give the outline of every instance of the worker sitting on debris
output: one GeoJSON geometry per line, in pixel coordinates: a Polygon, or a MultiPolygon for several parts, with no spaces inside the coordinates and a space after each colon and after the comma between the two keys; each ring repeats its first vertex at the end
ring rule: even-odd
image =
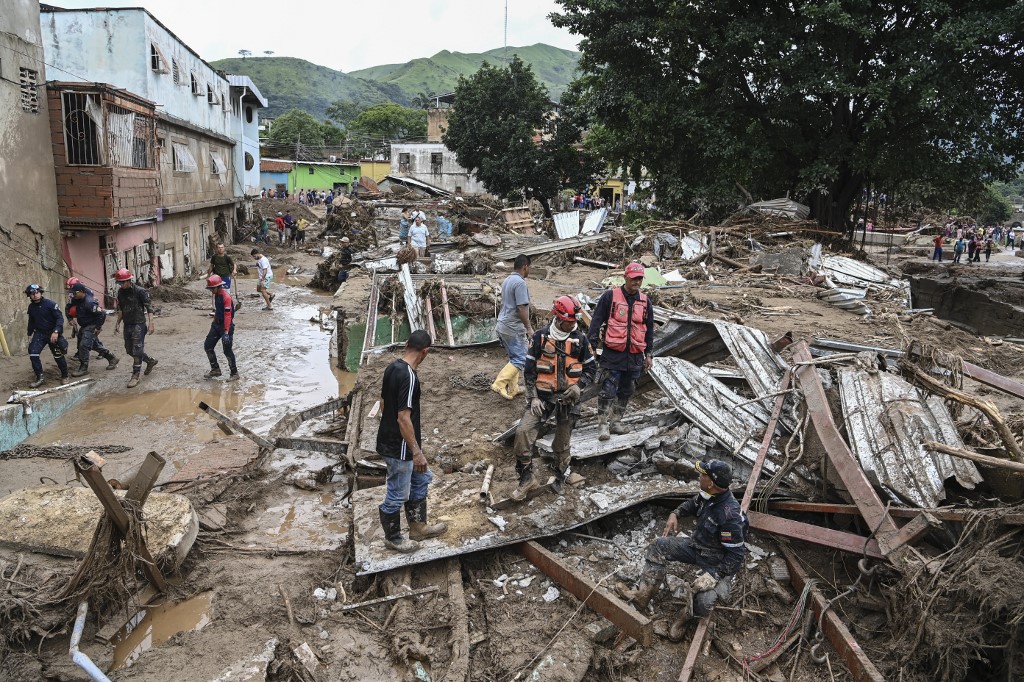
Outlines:
{"type": "Polygon", "coordinates": [[[520,501],[525,499],[530,491],[542,485],[533,472],[532,451],[541,426],[553,413],[556,418],[556,430],[552,447],[556,460],[554,489],[556,493],[561,493],[564,482],[570,471],[570,442],[572,431],[580,411],[579,402],[582,389],[595,380],[596,364],[587,337],[578,330],[577,323],[580,307],[576,299],[571,296],[562,296],[554,301],[551,325],[535,332],[525,363],[525,377],[528,406],[517,428],[513,449],[520,486],[510,495],[513,500],[520,501]]]}
{"type": "Polygon", "coordinates": [[[384,531],[386,547],[402,553],[412,552],[420,548],[417,541],[439,536],[448,531],[445,523],[427,524],[427,497],[432,474],[421,446],[420,407],[421,386],[416,371],[429,352],[432,340],[425,330],[417,330],[410,335],[401,358],[394,360],[385,370],[382,381],[381,402],[381,418],[376,441],[376,452],[385,458],[387,469],[385,498],[379,507],[380,522],[384,531]],[[409,527],[409,540],[403,536],[401,530],[401,511],[404,506],[409,527]]]}
{"type": "Polygon", "coordinates": [[[61,384],[66,383],[69,375],[66,354],[68,344],[63,335],[63,316],[57,303],[43,297],[44,290],[39,284],[29,284],[24,293],[29,297],[27,334],[29,338],[28,353],[36,379],[30,384],[33,389],[44,383],[43,369],[40,356],[43,347],[48,346],[61,372],[61,384]]]}
{"type": "MultiPolygon", "coordinates": [[[[622,582],[615,584],[616,592],[644,611],[665,578],[667,561],[676,561],[697,565],[699,570],[690,584],[693,592],[692,615],[702,617],[709,613],[718,599],[727,599],[731,592],[734,576],[742,566],[746,551],[744,543],[747,521],[729,487],[732,477],[731,466],[720,460],[714,459],[695,463],[699,475],[700,492],[677,507],[669,516],[661,536],[648,546],[638,587],[632,591],[622,582]],[[697,516],[697,521],[693,536],[677,535],[680,516],[697,516]]],[[[681,638],[683,627],[690,616],[691,606],[688,602],[670,629],[670,638],[677,642],[681,638]]]]}
{"type": "Polygon", "coordinates": [[[526,280],[529,275],[531,260],[529,256],[520,253],[513,262],[514,272],[503,281],[501,288],[501,305],[496,324],[496,334],[509,359],[491,386],[491,390],[509,400],[522,393],[519,387],[519,378],[525,367],[528,344],[534,335],[530,315],[530,302],[528,286],[526,280]]]}
{"type": "Polygon", "coordinates": [[[113,370],[120,360],[106,349],[98,337],[106,318],[106,312],[95,299],[90,291],[79,281],[70,286],[73,306],[79,329],[79,346],[78,351],[79,367],[71,372],[71,376],[76,377],[83,376],[89,372],[89,363],[91,352],[95,349],[100,356],[108,361],[107,370],[113,370]]]}
{"type": "Polygon", "coordinates": [[[228,381],[235,381],[239,379],[233,347],[234,328],[233,315],[235,309],[234,302],[229,291],[229,286],[218,274],[212,274],[207,279],[206,288],[211,291],[215,309],[215,314],[207,337],[204,343],[204,349],[209,360],[211,369],[205,374],[204,378],[214,378],[222,375],[215,352],[217,342],[221,341],[225,357],[228,361],[230,373],[228,381]]]}
{"type": "Polygon", "coordinates": [[[652,360],[654,321],[653,308],[647,296],[639,291],[646,271],[642,264],[634,262],[625,267],[623,285],[604,292],[596,305],[588,333],[591,346],[596,348],[604,326],[603,347],[600,362],[602,388],[598,403],[599,440],[609,440],[610,433],[623,434],[629,431],[620,421],[635,390],[636,383],[642,372],[650,371],[652,360]]]}

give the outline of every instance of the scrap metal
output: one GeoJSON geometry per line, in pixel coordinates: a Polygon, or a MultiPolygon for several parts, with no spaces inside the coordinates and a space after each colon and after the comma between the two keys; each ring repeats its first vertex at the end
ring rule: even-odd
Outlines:
{"type": "Polygon", "coordinates": [[[563,239],[575,237],[580,233],[580,213],[577,209],[576,211],[557,213],[553,215],[553,220],[555,232],[558,239],[563,239]]]}
{"type": "Polygon", "coordinates": [[[877,559],[885,558],[876,540],[847,532],[835,530],[754,511],[748,511],[748,518],[751,528],[829,548],[836,549],[860,556],[862,555],[877,559]]]}
{"type": "Polygon", "coordinates": [[[571,238],[551,241],[531,246],[518,247],[497,251],[493,255],[496,260],[511,260],[521,254],[533,257],[549,253],[582,248],[592,244],[610,239],[611,232],[602,232],[597,234],[576,236],[571,238]]]}

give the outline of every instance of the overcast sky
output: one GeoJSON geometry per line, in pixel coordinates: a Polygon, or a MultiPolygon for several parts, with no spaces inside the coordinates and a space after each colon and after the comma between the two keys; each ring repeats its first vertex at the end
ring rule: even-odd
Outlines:
{"type": "MultiPolygon", "coordinates": [[[[272,49],[276,56],[296,57],[346,72],[382,64],[401,63],[419,57],[428,57],[440,51],[479,52],[503,46],[505,0],[400,0],[331,2],[327,0],[250,0],[244,3],[217,0],[48,0],[48,4],[66,8],[109,7],[144,7],[207,61],[238,56],[239,49],[249,49],[255,56],[272,49]]],[[[544,43],[567,49],[576,49],[577,40],[566,31],[554,28],[546,17],[558,8],[554,0],[508,0],[508,46],[520,46],[544,43]]]]}

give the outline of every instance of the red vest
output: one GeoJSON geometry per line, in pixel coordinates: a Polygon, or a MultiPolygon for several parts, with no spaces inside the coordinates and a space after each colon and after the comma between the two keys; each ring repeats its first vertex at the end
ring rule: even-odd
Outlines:
{"type": "Polygon", "coordinates": [[[615,351],[625,351],[628,337],[630,353],[643,353],[646,348],[646,321],[649,302],[645,294],[639,292],[639,299],[631,306],[627,301],[621,287],[613,288],[613,296],[605,331],[604,346],[615,351]]]}

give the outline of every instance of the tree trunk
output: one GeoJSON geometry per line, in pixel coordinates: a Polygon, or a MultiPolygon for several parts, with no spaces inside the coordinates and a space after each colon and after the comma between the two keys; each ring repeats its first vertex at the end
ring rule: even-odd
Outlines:
{"type": "Polygon", "coordinates": [[[537,201],[540,203],[543,209],[545,218],[552,219],[552,212],[550,206],[549,199],[545,196],[536,196],[537,201]]]}

